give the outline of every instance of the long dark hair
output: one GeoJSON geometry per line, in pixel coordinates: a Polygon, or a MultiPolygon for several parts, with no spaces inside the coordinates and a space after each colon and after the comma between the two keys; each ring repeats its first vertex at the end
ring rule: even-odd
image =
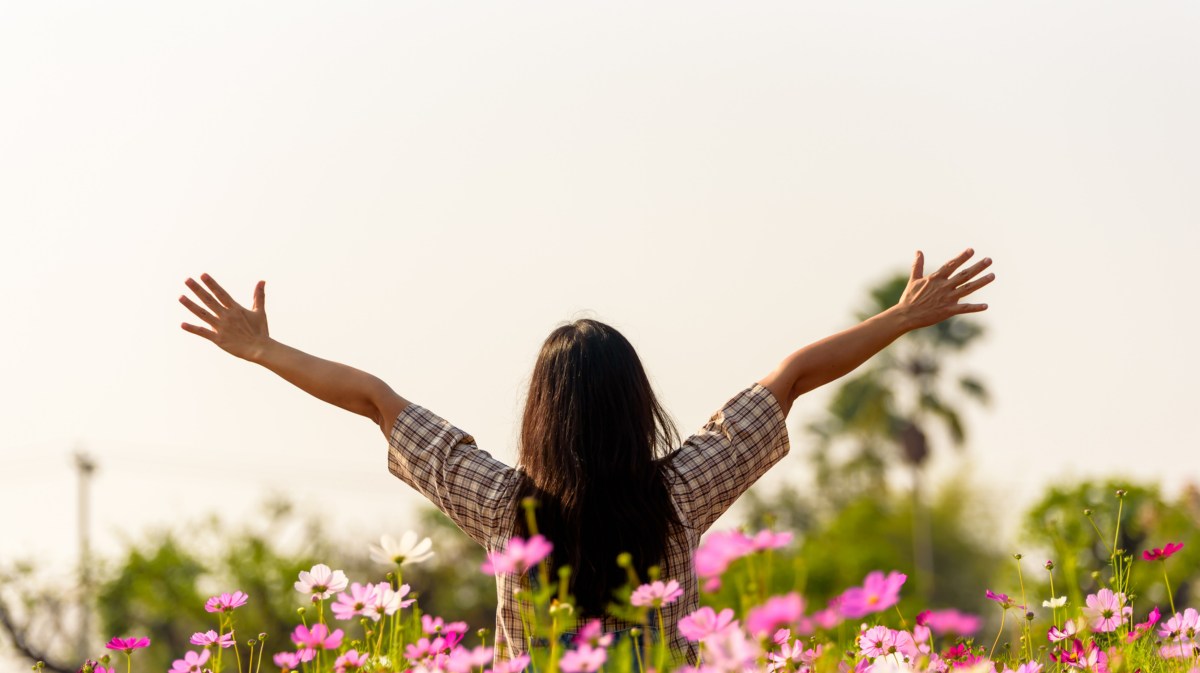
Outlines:
{"type": "MultiPolygon", "coordinates": [[[[571,567],[571,591],[583,616],[602,617],[614,591],[626,582],[626,572],[616,564],[619,553],[629,552],[640,577],[645,578],[648,566],[665,564],[667,539],[673,526],[681,525],[668,493],[661,455],[678,444],[678,433],[654,395],[642,364],[631,344],[616,329],[588,318],[555,329],[544,343],[534,367],[521,428],[519,464],[525,475],[515,497],[537,499],[537,528],[554,544],[553,565],[571,567]]],[[[517,534],[530,534],[523,515],[518,514],[517,534]]]]}

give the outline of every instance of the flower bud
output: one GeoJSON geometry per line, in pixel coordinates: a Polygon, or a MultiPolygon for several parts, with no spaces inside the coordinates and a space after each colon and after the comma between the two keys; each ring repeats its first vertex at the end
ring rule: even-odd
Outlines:
{"type": "Polygon", "coordinates": [[[267,638],[267,634],[265,633],[261,633],[257,636],[259,641],[263,641],[267,638]]]}
{"type": "Polygon", "coordinates": [[[1127,495],[1127,491],[1123,489],[1118,489],[1116,492],[1116,496],[1118,499],[1122,499],[1127,495]]]}
{"type": "Polygon", "coordinates": [[[297,614],[302,617],[305,615],[307,609],[306,607],[302,607],[297,610],[297,614]]]}
{"type": "Polygon", "coordinates": [[[1013,554],[1014,559],[1018,560],[1018,561],[1022,559],[1023,555],[1020,553],[1017,553],[1013,554]]]}
{"type": "Polygon", "coordinates": [[[628,569],[632,564],[632,555],[627,552],[623,552],[618,555],[617,559],[617,563],[619,567],[628,569]]]}
{"type": "Polygon", "coordinates": [[[1045,568],[1048,570],[1053,570],[1055,566],[1053,561],[1051,560],[1047,560],[1045,564],[1045,568]]]}
{"type": "Polygon", "coordinates": [[[1035,617],[1034,613],[1032,611],[1028,611],[1027,613],[1026,611],[1025,617],[1027,621],[1032,621],[1035,617]]]}

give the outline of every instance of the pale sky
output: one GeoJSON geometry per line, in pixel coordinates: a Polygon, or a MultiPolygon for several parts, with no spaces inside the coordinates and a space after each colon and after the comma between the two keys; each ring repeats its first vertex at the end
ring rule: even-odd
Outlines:
{"type": "MultiPolygon", "coordinates": [[[[793,350],[848,325],[871,284],[908,265],[919,247],[934,266],[968,245],[994,258],[998,281],[979,294],[989,335],[966,362],[994,388],[995,406],[971,413],[970,468],[946,458],[940,470],[967,469],[1004,511],[1019,511],[1046,485],[1090,474],[1161,480],[1170,493],[1200,474],[1195,426],[1200,366],[1194,265],[1200,252],[1200,5],[1195,2],[469,2],[385,2],[9,2],[0,11],[0,287],[5,294],[0,353],[0,563],[21,555],[64,564],[76,554],[74,448],[83,447],[97,460],[93,536],[103,552],[147,529],[216,512],[236,520],[272,489],[286,491],[350,536],[403,531],[420,499],[386,472],[386,442],[370,422],[312,400],[275,377],[181,330],[183,279],[208,271],[242,300],[265,278],[272,332],[282,342],[377,373],[399,392],[472,432],[482,447],[511,462],[523,388],[542,338],[561,321],[588,314],[617,325],[637,347],[665,403],[686,433],[793,350]]],[[[826,400],[816,392],[791,411],[793,454],[767,478],[807,480],[805,425],[826,400]]]]}

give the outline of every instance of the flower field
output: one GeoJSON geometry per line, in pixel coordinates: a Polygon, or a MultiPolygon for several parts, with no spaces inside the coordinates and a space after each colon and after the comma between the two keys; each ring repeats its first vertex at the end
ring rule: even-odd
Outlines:
{"type": "MultiPolygon", "coordinates": [[[[926,609],[907,614],[899,608],[908,577],[898,571],[874,571],[823,605],[810,605],[798,591],[771,592],[786,564],[777,562],[794,539],[787,531],[718,531],[708,535],[693,557],[703,605],[675,624],[663,624],[663,608],[685,594],[677,581],[668,577],[636,578],[627,557],[617,560],[630,572],[630,582],[617,593],[610,612],[636,626],[617,637],[603,632],[597,620],[577,620],[567,589],[569,572],[564,568],[552,582],[550,542],[538,535],[511,539],[504,550],[490,555],[479,571],[491,575],[515,573],[538,577],[521,592],[522,618],[535,645],[515,655],[488,629],[421,612],[416,588],[402,582],[404,567],[431,559],[431,542],[410,532],[398,541],[386,536],[370,549],[372,560],[389,568],[374,582],[360,583],[322,563],[300,573],[295,580],[296,624],[289,634],[249,634],[238,631],[238,609],[255,599],[239,590],[213,595],[203,605],[214,627],[191,636],[192,650],[176,653],[172,673],[295,671],[302,673],[337,673],[398,671],[464,673],[563,672],[730,672],[734,671],[874,673],[889,671],[969,671],[973,673],[1028,673],[1086,671],[1098,673],[1195,673],[1200,670],[1200,615],[1194,608],[1175,605],[1166,568],[1183,543],[1162,541],[1162,546],[1130,551],[1118,548],[1120,516],[1110,536],[1092,521],[1097,536],[1109,551],[1109,566],[1090,577],[1101,586],[1092,592],[1058,583],[1054,560],[1034,563],[1014,554],[1012,595],[979,587],[996,611],[990,619],[952,609],[926,609]],[[1131,597],[1152,587],[1131,586],[1134,565],[1159,566],[1166,603],[1136,615],[1131,597]],[[657,634],[677,631],[694,646],[689,652],[672,651],[657,634]],[[986,620],[999,625],[993,633],[982,633],[986,620]],[[1033,595],[1034,587],[1050,586],[1049,595],[1033,595]],[[1068,595],[1084,597],[1073,605],[1068,595]]],[[[138,651],[155,645],[137,634],[122,634],[107,643],[108,655],[82,665],[83,673],[138,671],[138,651]]]]}

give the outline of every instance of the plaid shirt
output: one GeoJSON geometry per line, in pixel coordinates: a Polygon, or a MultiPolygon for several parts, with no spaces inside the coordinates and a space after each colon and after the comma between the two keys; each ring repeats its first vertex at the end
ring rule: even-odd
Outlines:
{"type": "MultiPolygon", "coordinates": [[[[703,533],[762,475],[789,452],[789,441],[782,409],[772,393],[757,383],[736,395],[697,432],[664,459],[676,469],[667,471],[669,491],[683,526],[668,539],[663,577],[677,579],[685,592],[681,599],[665,607],[663,617],[674,648],[689,653],[693,649],[677,630],[677,621],[698,608],[699,592],[691,559],[703,533]]],[[[513,534],[520,505],[512,501],[523,472],[508,466],[477,447],[472,436],[422,407],[410,404],[396,419],[389,438],[389,471],[426,497],[468,535],[490,552],[502,550],[513,534]]],[[[506,644],[510,656],[528,649],[515,594],[521,576],[497,575],[497,642],[506,644]]],[[[630,625],[610,617],[603,622],[607,631],[627,629],[630,625]]]]}

